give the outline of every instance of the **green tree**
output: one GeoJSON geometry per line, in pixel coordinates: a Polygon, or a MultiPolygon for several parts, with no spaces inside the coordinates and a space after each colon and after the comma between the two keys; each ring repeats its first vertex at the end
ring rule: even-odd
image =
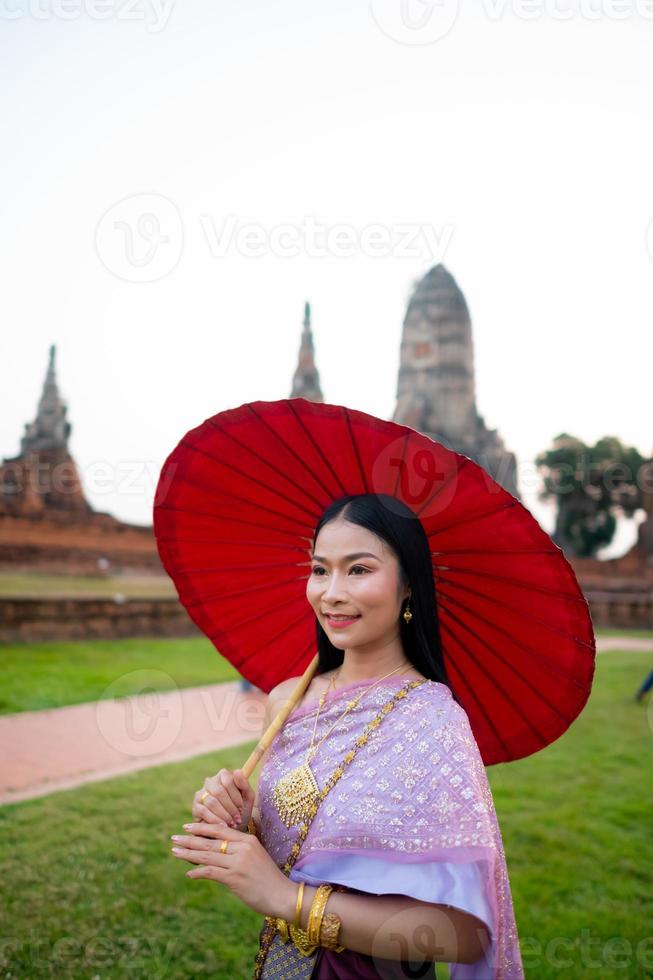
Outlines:
{"type": "Polygon", "coordinates": [[[540,501],[555,499],[557,504],[556,523],[552,538],[559,547],[572,556],[591,557],[600,549],[612,541],[617,524],[617,517],[621,515],[631,517],[643,504],[642,481],[638,478],[645,460],[635,447],[626,447],[616,436],[606,436],[598,440],[594,446],[586,445],[582,440],[562,432],[553,440],[552,447],[536,457],[536,463],[543,477],[544,489],[538,494],[540,501]]]}

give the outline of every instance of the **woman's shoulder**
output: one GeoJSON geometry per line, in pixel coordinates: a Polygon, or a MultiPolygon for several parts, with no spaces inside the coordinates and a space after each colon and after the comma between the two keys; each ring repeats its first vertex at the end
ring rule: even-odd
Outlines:
{"type": "Polygon", "coordinates": [[[415,675],[408,675],[409,679],[413,679],[419,682],[415,690],[420,700],[426,699],[430,704],[434,704],[450,706],[455,703],[451,689],[447,684],[424,677],[416,672],[415,675]]]}
{"type": "MultiPolygon", "coordinates": [[[[308,686],[301,699],[301,703],[305,703],[313,700],[317,700],[323,691],[328,685],[332,677],[338,671],[335,669],[314,676],[308,686]]],[[[285,702],[293,693],[302,678],[303,675],[298,675],[286,679],[270,691],[268,697],[272,703],[285,702]]]]}
{"type": "Polygon", "coordinates": [[[454,696],[452,689],[448,684],[421,676],[416,673],[414,679],[419,682],[411,691],[409,697],[406,701],[405,710],[412,716],[419,714],[424,731],[439,731],[445,726],[452,724],[458,726],[461,713],[466,719],[466,713],[454,696]]]}

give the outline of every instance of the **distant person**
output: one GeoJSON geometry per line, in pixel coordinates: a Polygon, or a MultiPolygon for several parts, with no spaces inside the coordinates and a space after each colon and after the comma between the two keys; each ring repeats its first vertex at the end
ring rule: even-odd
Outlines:
{"type": "Polygon", "coordinates": [[[240,689],[244,692],[249,690],[258,691],[261,689],[252,684],[244,678],[241,678],[240,683],[240,689]]]}
{"type": "Polygon", "coordinates": [[[651,670],[646,679],[638,691],[635,696],[635,701],[642,702],[646,693],[648,693],[653,686],[653,670],[651,670]]]}

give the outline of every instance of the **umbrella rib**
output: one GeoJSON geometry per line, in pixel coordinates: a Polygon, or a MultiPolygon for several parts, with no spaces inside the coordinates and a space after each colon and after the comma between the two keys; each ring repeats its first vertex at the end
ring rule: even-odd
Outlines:
{"type": "MultiPolygon", "coordinates": [[[[279,542],[238,540],[234,539],[227,539],[211,537],[211,545],[218,544],[245,546],[254,546],[260,549],[270,548],[277,549],[282,549],[287,552],[292,550],[305,554],[304,550],[298,546],[279,542]]],[[[178,535],[174,536],[158,535],[158,540],[164,542],[178,542],[186,544],[206,544],[206,537],[194,538],[178,535]]]]}
{"type": "MultiPolygon", "coordinates": [[[[223,466],[231,470],[260,488],[261,484],[257,478],[247,473],[232,463],[218,459],[210,453],[182,439],[181,442],[185,447],[201,455],[210,460],[218,466],[223,466]]],[[[268,484],[263,484],[266,490],[288,503],[296,507],[307,514],[314,520],[316,515],[308,508],[302,505],[299,501],[275,488],[270,487],[268,484]]],[[[261,457],[258,457],[258,461],[262,462],[274,469],[274,467],[261,457]]],[[[258,501],[247,500],[247,502],[258,506],[258,501]]],[[[307,492],[300,487],[301,492],[306,496],[311,497],[307,492]]],[[[285,478],[293,485],[293,481],[288,477],[285,478]]]]}
{"type": "MultiPolygon", "coordinates": [[[[543,700],[551,712],[559,717],[561,721],[565,720],[558,710],[555,704],[550,701],[532,684],[522,676],[514,665],[497,651],[493,649],[485,639],[471,626],[458,616],[450,609],[446,609],[447,614],[463,629],[468,631],[490,654],[500,660],[514,675],[517,679],[530,688],[531,692],[543,700]]],[[[464,648],[467,653],[504,698],[515,710],[522,720],[540,738],[544,737],[531,723],[530,718],[524,714],[519,704],[497,685],[496,681],[477,659],[473,653],[463,644],[461,638],[457,637],[458,641],[464,648]]],[[[445,628],[452,635],[452,629],[445,623],[445,628]]]]}
{"type": "MultiPolygon", "coordinates": [[[[297,668],[299,673],[303,674],[304,667],[303,665],[306,657],[315,646],[314,640],[306,645],[303,653],[300,654],[289,664],[287,676],[282,679],[287,680],[296,675],[291,672],[297,668]]],[[[249,655],[237,665],[237,669],[244,665],[251,657],[249,655]]]]}
{"type": "MultiPolygon", "coordinates": [[[[537,617],[530,613],[527,616],[518,605],[513,605],[495,597],[492,600],[493,605],[500,605],[511,612],[516,614],[527,620],[529,623],[534,622],[548,628],[553,632],[566,639],[570,638],[568,634],[561,630],[551,626],[547,620],[537,617]]],[[[468,593],[489,601],[487,596],[483,593],[469,586],[463,586],[458,583],[451,581],[443,584],[459,588],[468,593]]],[[[576,636],[572,637],[575,643],[580,643],[591,650],[594,650],[594,644],[582,641],[576,636]]],[[[443,593],[439,588],[438,593],[447,596],[446,589],[443,593]]],[[[449,595],[448,598],[455,602],[458,600],[449,595]]],[[[475,613],[479,618],[484,619],[479,613],[475,613]]],[[[458,604],[464,606],[464,604],[459,602],[458,604]]],[[[581,601],[586,603],[586,599],[581,601]]]]}
{"type": "Polygon", "coordinates": [[[555,546],[548,548],[505,548],[499,549],[489,545],[486,549],[472,548],[448,548],[442,551],[436,550],[431,550],[432,556],[441,555],[439,556],[458,555],[485,555],[489,554],[498,555],[517,555],[556,554],[562,550],[555,546]]]}
{"type": "MultiPolygon", "coordinates": [[[[289,443],[283,439],[255,409],[250,402],[247,406],[250,411],[264,427],[268,430],[287,452],[293,456],[303,470],[309,472],[314,479],[317,486],[321,487],[320,481],[306,463],[289,443]]],[[[323,504],[303,486],[289,476],[281,469],[243,444],[231,433],[226,433],[236,443],[249,451],[255,458],[257,462],[261,460],[299,491],[309,497],[317,508],[322,508],[323,504]]]]}
{"type": "Polygon", "coordinates": [[[430,540],[463,524],[470,523],[490,517],[512,508],[520,504],[520,502],[514,498],[502,504],[497,508],[478,514],[473,514],[465,516],[445,526],[441,526],[431,531],[426,531],[430,540]]]}
{"type": "MultiPolygon", "coordinates": [[[[345,496],[346,490],[328,458],[324,453],[320,445],[316,442],[314,437],[292,404],[292,400],[286,400],[289,409],[292,413],[298,424],[302,429],[314,449],[330,472],[333,478],[340,489],[340,494],[345,496]]],[[[316,480],[318,477],[313,474],[316,480]]]]}
{"type": "Polygon", "coordinates": [[[510,755],[509,749],[495,726],[493,721],[486,713],[476,693],[467,682],[464,675],[453,659],[448,658],[447,671],[451,666],[459,676],[461,683],[457,688],[457,693],[463,688],[468,692],[469,700],[475,701],[479,713],[486,721],[488,725],[494,733],[506,756],[510,755]]]}
{"type": "Polygon", "coordinates": [[[403,436],[403,443],[401,453],[400,465],[397,469],[395,480],[395,485],[393,491],[394,497],[398,496],[398,492],[401,474],[405,465],[406,457],[406,453],[410,434],[407,430],[403,436]]]}
{"type": "Polygon", "coordinates": [[[304,662],[307,655],[315,645],[313,640],[306,645],[304,652],[297,657],[289,666],[290,671],[297,669],[297,674],[291,673],[288,674],[288,678],[284,678],[284,680],[299,674],[303,674],[305,667],[304,662]]]}
{"type": "Polygon", "coordinates": [[[346,422],[349,433],[350,439],[358,466],[361,479],[365,492],[365,493],[369,493],[369,487],[363,465],[361,459],[358,445],[355,438],[349,410],[343,406],[342,409],[346,422]]]}
{"type": "MultiPolygon", "coordinates": [[[[212,638],[227,635],[237,628],[245,627],[270,614],[271,610],[267,609],[262,610],[260,608],[257,612],[247,618],[231,624],[227,629],[219,630],[212,634],[212,638]]],[[[305,597],[298,595],[293,595],[287,599],[276,604],[274,608],[276,610],[290,605],[305,597]]]]}
{"type": "MultiPolygon", "coordinates": [[[[470,460],[468,457],[462,457],[462,459],[457,467],[453,466],[448,478],[440,486],[435,488],[428,499],[415,511],[420,518],[422,514],[432,502],[449,484],[455,478],[459,477],[461,472],[470,460]]],[[[428,532],[429,538],[434,536],[434,532],[428,532]]]]}
{"type": "MultiPolygon", "coordinates": [[[[437,566],[432,567],[455,573],[460,573],[490,579],[494,582],[503,582],[527,589],[531,591],[584,603],[585,599],[577,593],[566,592],[541,585],[525,584],[523,579],[507,576],[485,571],[475,568],[468,568],[457,566],[437,566]]],[[[444,579],[455,587],[466,588],[448,577],[444,579]]]]}
{"type": "MultiPolygon", "coordinates": [[[[461,628],[465,629],[488,650],[489,654],[500,660],[529,690],[547,704],[548,709],[563,721],[565,720],[564,716],[558,711],[557,707],[530,682],[521,675],[514,665],[497,651],[492,649],[484,638],[451,610],[447,608],[447,614],[458,623],[461,628]]],[[[536,729],[517,703],[504,691],[498,685],[496,681],[463,643],[459,635],[457,640],[475,663],[485,674],[496,689],[513,708],[526,724],[540,739],[545,740],[541,732],[536,729]]],[[[445,629],[453,636],[453,631],[445,624],[445,629]]]]}
{"type": "MultiPolygon", "coordinates": [[[[474,617],[502,636],[507,638],[520,648],[522,652],[536,657],[539,663],[546,666],[552,675],[567,682],[571,681],[577,687],[581,690],[585,690],[584,684],[563,671],[556,663],[538,653],[518,640],[510,633],[482,615],[478,611],[467,606],[455,598],[444,593],[445,603],[443,607],[452,618],[456,618],[446,603],[450,603],[461,608],[466,615],[474,617]]],[[[571,638],[561,631],[557,631],[567,639],[571,638]]],[[[573,637],[574,642],[578,642],[577,638],[573,637]]],[[[495,653],[496,656],[501,656],[495,653]]]]}
{"type": "MultiPolygon", "coordinates": [[[[293,627],[297,625],[306,615],[305,611],[296,620],[288,624],[277,633],[271,636],[269,636],[254,649],[250,653],[241,663],[244,663],[252,657],[258,655],[260,650],[279,639],[293,627]]],[[[214,637],[232,632],[232,630],[222,630],[215,633],[207,634],[213,642],[214,637]]]]}
{"type": "Polygon", "coordinates": [[[282,562],[270,562],[268,563],[260,562],[245,564],[222,564],[215,566],[206,566],[194,565],[187,567],[180,565],[176,567],[179,574],[196,574],[210,572],[244,572],[273,569],[277,568],[288,569],[288,561],[282,562]]]}
{"type": "MultiPolygon", "coordinates": [[[[250,594],[264,590],[269,591],[270,586],[268,582],[257,585],[249,585],[242,589],[229,592],[222,591],[216,594],[210,596],[195,600],[191,603],[184,605],[188,608],[210,603],[218,599],[231,599],[250,594]]],[[[274,584],[278,586],[293,584],[299,581],[304,581],[303,575],[295,577],[281,580],[274,584]]]]}
{"type": "MultiPolygon", "coordinates": [[[[169,510],[174,512],[215,519],[222,519],[222,515],[214,512],[197,510],[180,507],[168,504],[160,504],[156,506],[156,510],[169,510]]],[[[270,526],[240,517],[231,516],[228,518],[229,524],[238,523],[266,531],[270,531],[270,526]]],[[[294,540],[301,536],[293,531],[275,527],[274,529],[276,533],[288,535],[294,540]]],[[[271,510],[275,516],[281,516],[288,520],[287,516],[271,510]]],[[[306,540],[310,542],[310,536],[306,534],[306,540]]],[[[236,499],[240,501],[240,498],[233,497],[236,499]]]]}
{"type": "MultiPolygon", "coordinates": [[[[300,518],[291,518],[282,511],[276,510],[268,505],[264,505],[258,501],[238,495],[224,489],[220,486],[206,486],[191,479],[185,474],[179,474],[176,478],[177,483],[182,482],[204,493],[212,494],[214,498],[220,496],[232,499],[239,503],[246,503],[258,509],[264,510],[272,514],[276,517],[280,517],[286,520],[299,522],[300,518]]],[[[315,521],[315,515],[310,512],[307,508],[298,508],[305,511],[311,519],[311,521],[315,521]]],[[[195,452],[206,455],[203,451],[192,446],[195,452]]],[[[254,478],[249,478],[254,482],[254,478]]]]}

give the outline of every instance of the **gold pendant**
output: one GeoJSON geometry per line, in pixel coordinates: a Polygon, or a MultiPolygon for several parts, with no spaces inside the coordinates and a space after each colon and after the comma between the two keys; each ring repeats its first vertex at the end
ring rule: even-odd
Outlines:
{"type": "Polygon", "coordinates": [[[313,805],[317,803],[319,795],[319,788],[309,764],[305,762],[282,777],[277,783],[273,792],[274,802],[281,819],[287,827],[291,827],[301,819],[307,820],[313,805]]]}

